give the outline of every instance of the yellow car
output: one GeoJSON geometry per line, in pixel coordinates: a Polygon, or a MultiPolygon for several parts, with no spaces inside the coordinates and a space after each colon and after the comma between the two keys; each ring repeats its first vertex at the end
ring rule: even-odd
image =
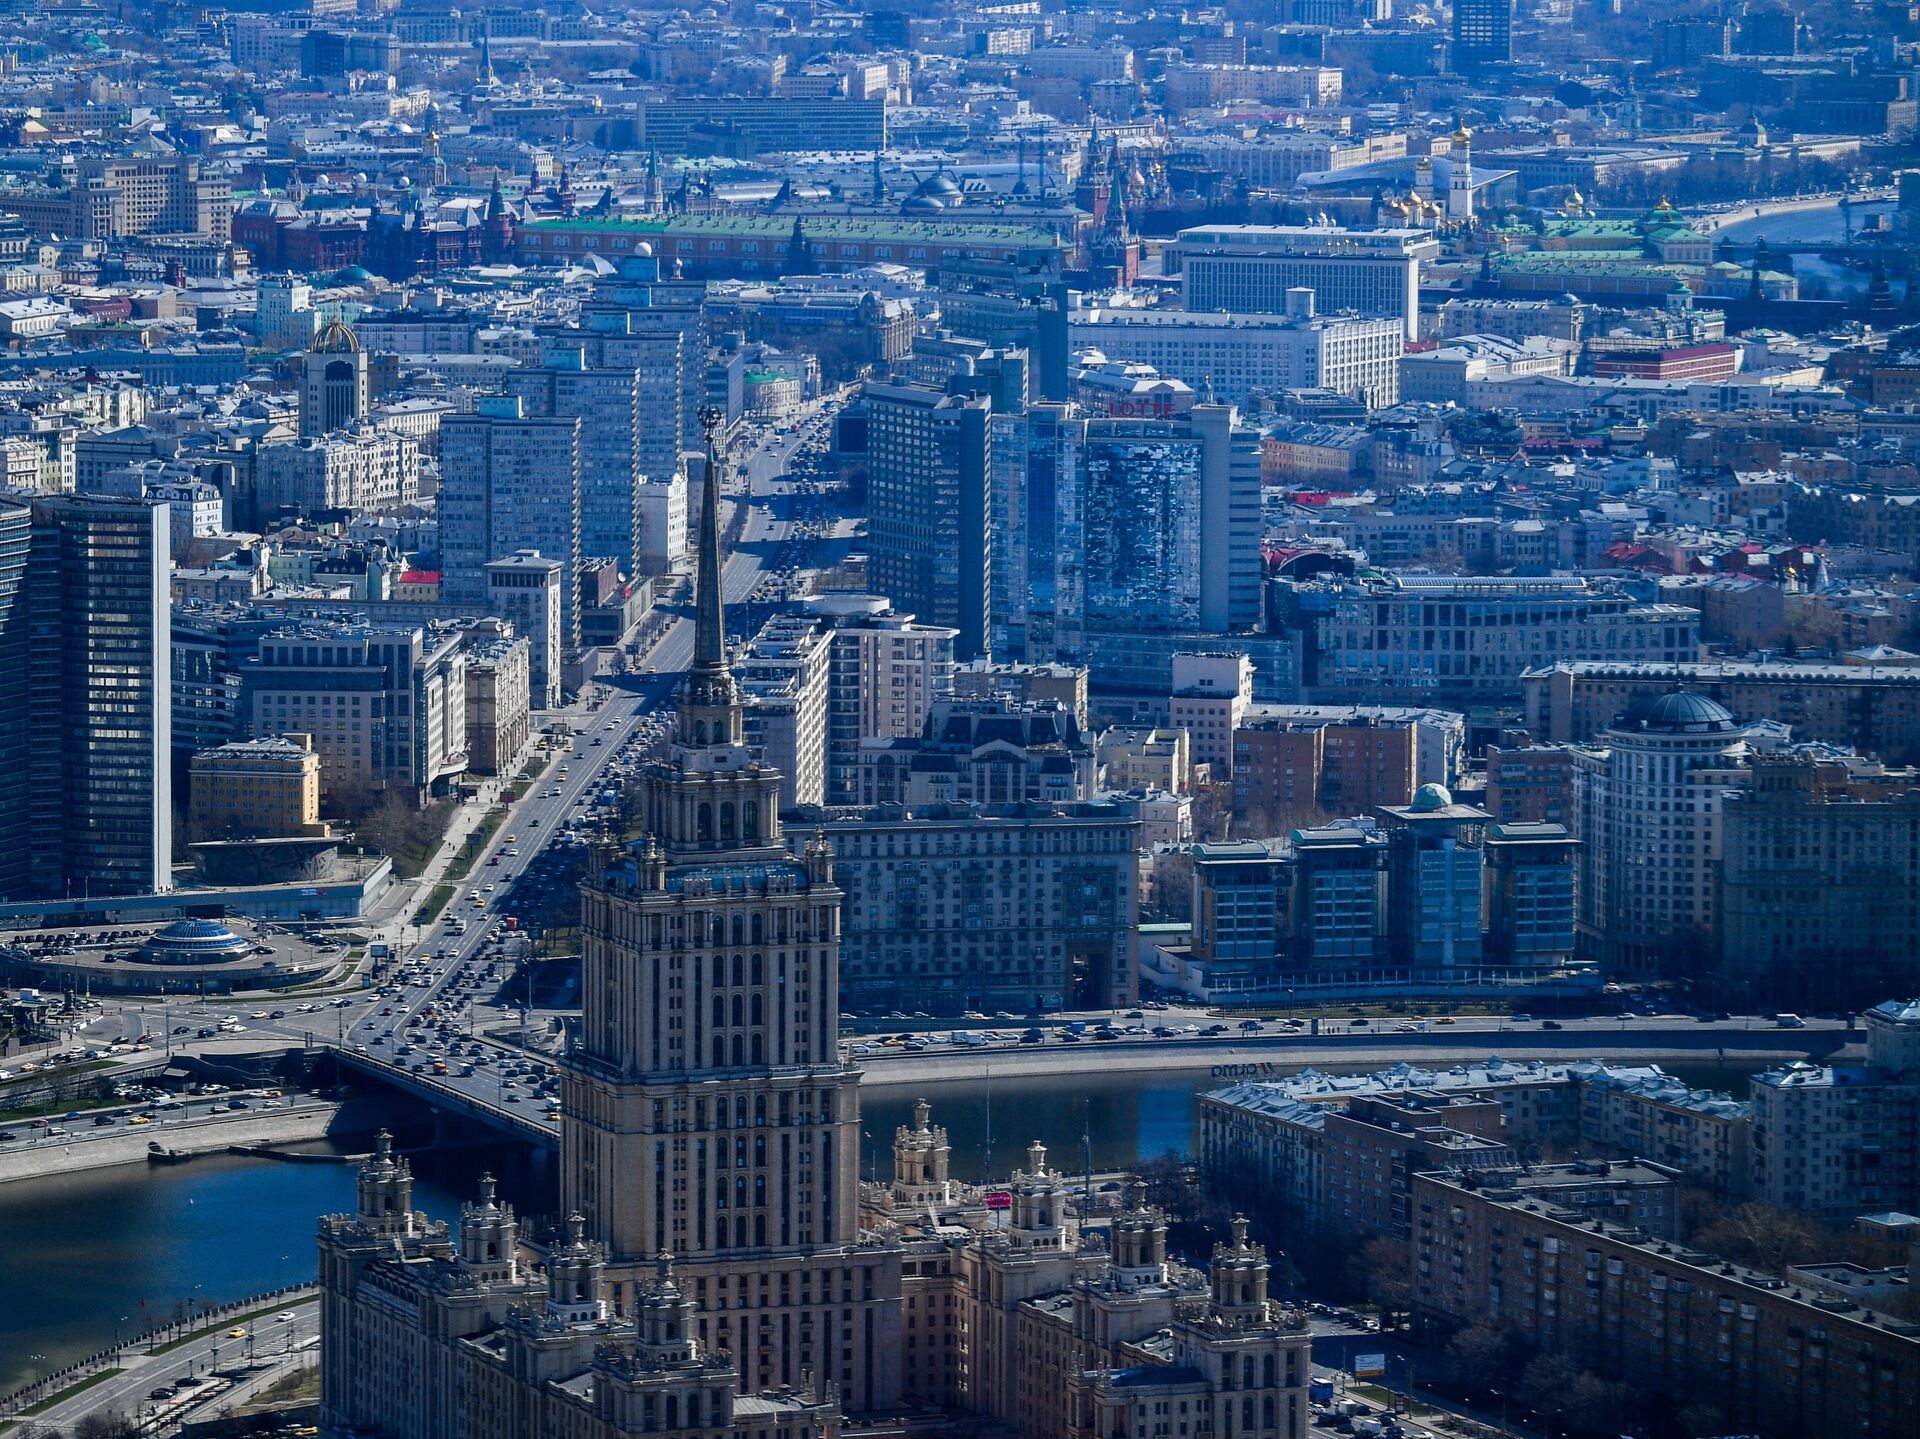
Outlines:
{"type": "Polygon", "coordinates": [[[505,837],[505,844],[514,844],[517,840],[517,834],[510,834],[505,837]]]}
{"type": "Polygon", "coordinates": [[[129,1125],[136,1126],[145,1126],[150,1124],[151,1120],[145,1116],[137,1115],[129,1117],[128,1121],[129,1125]]]}
{"type": "Polygon", "coordinates": [[[231,1338],[242,1339],[248,1337],[248,1331],[243,1327],[235,1327],[227,1331],[227,1337],[231,1338]]]}

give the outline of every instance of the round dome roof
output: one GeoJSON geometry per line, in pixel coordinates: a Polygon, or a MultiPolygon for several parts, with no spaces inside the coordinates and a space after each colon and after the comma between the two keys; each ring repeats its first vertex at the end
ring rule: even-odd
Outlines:
{"type": "Polygon", "coordinates": [[[216,921],[205,919],[183,919],[172,922],[154,933],[151,939],[172,942],[239,942],[239,937],[226,926],[216,921]]]}
{"type": "Polygon", "coordinates": [[[1433,812],[1446,810],[1453,805],[1453,796],[1446,786],[1436,783],[1425,783],[1418,788],[1413,797],[1411,807],[1414,811],[1433,812]]]}
{"type": "Polygon", "coordinates": [[[1642,699],[1633,704],[1611,726],[1616,730],[1674,734],[1706,734],[1729,733],[1738,728],[1732,712],[1705,696],[1682,690],[1676,690],[1642,699]]]}
{"type": "Polygon", "coordinates": [[[208,919],[181,919],[173,922],[154,932],[140,948],[135,957],[147,963],[165,964],[218,963],[247,954],[252,946],[224,924],[208,919]]]}
{"type": "Polygon", "coordinates": [[[336,272],[330,277],[329,284],[342,286],[363,284],[373,278],[370,271],[360,265],[349,265],[336,272]]]}
{"type": "Polygon", "coordinates": [[[310,348],[315,354],[356,353],[361,349],[357,335],[335,314],[323,324],[310,348]]]}

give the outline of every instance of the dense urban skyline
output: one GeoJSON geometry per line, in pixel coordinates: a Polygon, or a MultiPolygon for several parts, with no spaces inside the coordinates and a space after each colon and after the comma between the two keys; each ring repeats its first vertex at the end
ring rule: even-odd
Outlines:
{"type": "Polygon", "coordinates": [[[1290,0],[1170,9],[1140,2],[421,6],[412,0],[76,1],[0,14],[0,1200],[27,1241],[0,1262],[0,1419],[37,1438],[188,1432],[318,1433],[330,1439],[823,1439],[859,1435],[1306,1439],[1323,1434],[1812,1439],[1920,1430],[1920,155],[1920,11],[1806,0],[1290,0]],[[192,1222],[83,1223],[91,1202],[151,1220],[162,1193],[244,1215],[217,1265],[192,1222]],[[293,1200],[239,1201],[304,1146],[293,1200]]]}

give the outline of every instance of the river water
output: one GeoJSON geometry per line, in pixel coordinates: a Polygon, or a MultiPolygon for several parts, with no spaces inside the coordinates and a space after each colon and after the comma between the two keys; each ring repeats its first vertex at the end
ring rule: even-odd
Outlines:
{"type": "MultiPolygon", "coordinates": [[[[1836,203],[1829,206],[1733,221],[1718,229],[1716,237],[1744,244],[1764,238],[1772,246],[1840,243],[1847,225],[1836,203]]],[[[1817,255],[1793,256],[1793,270],[1801,282],[1803,298],[1840,298],[1864,291],[1872,279],[1870,269],[1839,265],[1817,255]]],[[[1851,206],[1851,220],[1855,235],[1860,234],[1870,218],[1892,213],[1891,201],[1868,201],[1851,206]]],[[[1859,253],[1864,261],[1872,252],[1863,250],[1859,253]]]]}
{"type": "MultiPolygon", "coordinates": [[[[178,1167],[130,1166],[0,1185],[0,1393],[109,1344],[117,1327],[127,1336],[144,1330],[146,1316],[169,1317],[190,1301],[221,1303],[313,1276],[316,1218],[354,1207],[353,1166],[209,1156],[178,1167]]],[[[863,1174],[889,1175],[894,1130],[910,1120],[914,1099],[925,1097],[950,1137],[954,1176],[973,1182],[1023,1166],[1028,1142],[1047,1144],[1050,1165],[1067,1172],[1115,1170],[1141,1159],[1190,1152],[1196,1133],[1197,1095],[1220,1084],[1203,1073],[1116,1073],[869,1089],[863,1095],[863,1174]]],[[[556,1205],[551,1164],[534,1165],[524,1150],[506,1147],[416,1154],[415,1207],[451,1222],[483,1169],[498,1173],[502,1195],[525,1213],[550,1214],[556,1205]]],[[[1706,1064],[1668,1066],[1693,1084],[1740,1088],[1747,1066],[1706,1064]]]]}

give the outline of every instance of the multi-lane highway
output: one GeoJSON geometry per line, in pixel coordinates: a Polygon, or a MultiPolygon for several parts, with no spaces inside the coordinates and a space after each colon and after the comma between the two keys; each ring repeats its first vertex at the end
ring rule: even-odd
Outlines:
{"type": "Polygon", "coordinates": [[[167,1423],[203,1415],[308,1354],[318,1343],[319,1308],[312,1294],[294,1294],[274,1304],[223,1319],[215,1318],[185,1342],[162,1341],[163,1352],[149,1353],[145,1342],[131,1344],[114,1359],[115,1371],[37,1415],[34,1424],[61,1431],[89,1413],[118,1414],[160,1430],[167,1423]]]}

